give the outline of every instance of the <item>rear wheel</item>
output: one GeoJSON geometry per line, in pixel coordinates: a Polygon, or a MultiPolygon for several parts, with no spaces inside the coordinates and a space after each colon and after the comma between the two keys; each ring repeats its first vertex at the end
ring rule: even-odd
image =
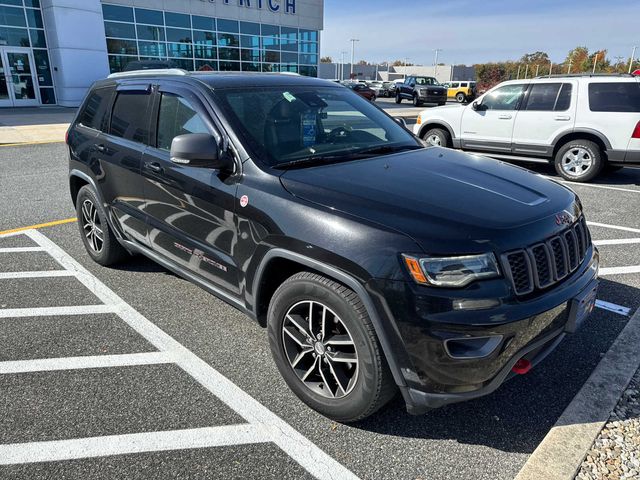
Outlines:
{"type": "Polygon", "coordinates": [[[112,232],[107,222],[106,214],[96,195],[89,185],[85,185],[79,190],[76,202],[76,209],[79,227],[83,243],[88,253],[94,261],[104,266],[114,265],[128,257],[128,253],[120,244],[112,232]]]}
{"type": "Polygon", "coordinates": [[[449,133],[445,130],[440,128],[432,128],[425,133],[422,138],[430,145],[432,146],[449,147],[450,143],[449,133]]]}
{"type": "Polygon", "coordinates": [[[579,139],[570,141],[559,149],[555,158],[555,168],[558,174],[566,180],[580,182],[589,182],[598,176],[604,167],[603,156],[599,146],[595,143],[588,140],[579,139]]]}
{"type": "Polygon", "coordinates": [[[312,408],[332,419],[343,422],[353,422],[369,416],[387,403],[396,392],[396,387],[378,342],[372,323],[360,298],[351,290],[323,276],[308,272],[301,272],[289,278],[276,291],[270,303],[268,314],[268,330],[272,354],[279,370],[287,384],[300,399],[312,408]]]}
{"type": "Polygon", "coordinates": [[[400,97],[400,93],[396,93],[395,99],[395,103],[397,104],[401,104],[402,100],[401,95],[400,97]]]}
{"type": "Polygon", "coordinates": [[[466,96],[464,95],[465,94],[461,92],[456,95],[456,99],[458,103],[464,103],[466,100],[466,96]]]}

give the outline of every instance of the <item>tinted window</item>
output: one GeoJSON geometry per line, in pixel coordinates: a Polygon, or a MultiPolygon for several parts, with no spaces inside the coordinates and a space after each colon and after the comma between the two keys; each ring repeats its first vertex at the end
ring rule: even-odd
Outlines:
{"type": "Polygon", "coordinates": [[[150,96],[143,92],[118,92],[112,115],[110,134],[141,143],[146,143],[148,136],[148,103],[150,96]]]}
{"type": "Polygon", "coordinates": [[[157,25],[164,25],[163,12],[159,11],[135,8],[136,19],[137,23],[141,23],[157,25]]]}
{"type": "Polygon", "coordinates": [[[192,16],[192,23],[194,29],[209,30],[216,30],[215,23],[215,19],[213,18],[197,16],[192,16]]]}
{"type": "Polygon", "coordinates": [[[102,89],[97,89],[90,93],[79,116],[78,123],[84,126],[103,131],[107,128],[110,104],[110,100],[112,95],[112,90],[108,88],[100,88],[102,89]]]}
{"type": "Polygon", "coordinates": [[[534,84],[531,88],[527,104],[525,109],[531,111],[553,111],[562,85],[559,83],[542,83],[540,84],[534,84]]]}
{"type": "Polygon", "coordinates": [[[554,109],[556,111],[565,111],[569,109],[571,104],[572,88],[572,84],[563,84],[554,109]]]}
{"type": "Polygon", "coordinates": [[[103,12],[103,16],[105,20],[111,20],[127,22],[133,22],[133,9],[128,7],[124,7],[112,5],[106,5],[102,5],[103,12]]]}
{"type": "Polygon", "coordinates": [[[457,88],[459,87],[459,83],[455,82],[451,84],[451,88],[457,88]]]}
{"type": "Polygon", "coordinates": [[[494,90],[485,96],[482,101],[482,105],[488,110],[516,110],[517,108],[525,88],[525,85],[505,85],[507,86],[500,87],[494,90]]]}
{"type": "Polygon", "coordinates": [[[591,83],[589,86],[589,102],[591,111],[606,112],[640,112],[640,84],[634,80],[633,82],[617,83],[591,83]]]}
{"type": "Polygon", "coordinates": [[[173,140],[176,136],[193,133],[210,133],[204,121],[191,105],[184,99],[175,95],[163,93],[161,100],[157,133],[157,148],[169,151],[173,140]]]}
{"type": "Polygon", "coordinates": [[[191,24],[189,15],[175,13],[169,12],[165,12],[165,22],[167,26],[186,28],[191,28],[191,24]]]}

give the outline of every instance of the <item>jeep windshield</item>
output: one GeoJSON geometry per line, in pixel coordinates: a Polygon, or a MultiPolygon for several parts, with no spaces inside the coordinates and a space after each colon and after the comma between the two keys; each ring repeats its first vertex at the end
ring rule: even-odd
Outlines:
{"type": "Polygon", "coordinates": [[[218,105],[223,109],[234,130],[249,150],[252,157],[269,166],[278,168],[310,166],[319,164],[340,162],[394,153],[405,150],[423,148],[422,144],[405,129],[376,107],[347,88],[340,87],[284,86],[249,89],[216,89],[215,93],[218,105]]]}

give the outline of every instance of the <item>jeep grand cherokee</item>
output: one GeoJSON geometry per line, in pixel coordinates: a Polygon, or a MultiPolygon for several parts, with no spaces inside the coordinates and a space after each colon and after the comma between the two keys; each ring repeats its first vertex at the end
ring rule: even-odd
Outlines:
{"type": "Polygon", "coordinates": [[[505,163],[423,144],[385,113],[350,90],[326,81],[289,75],[221,73],[192,74],[172,71],[118,74],[93,85],[68,132],[71,195],[79,218],[80,236],[89,255],[101,265],[111,265],[139,252],[213,293],[267,327],[273,357],[286,383],[306,404],[333,419],[349,422],[371,415],[400,390],[411,414],[488,394],[509,377],[529,370],[587,317],[596,299],[598,260],[578,197],[566,187],[505,163]]]}

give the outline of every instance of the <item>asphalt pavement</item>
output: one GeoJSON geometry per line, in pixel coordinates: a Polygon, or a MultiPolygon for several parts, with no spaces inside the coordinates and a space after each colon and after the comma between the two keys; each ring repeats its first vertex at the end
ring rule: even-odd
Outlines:
{"type": "MultiPolygon", "coordinates": [[[[334,461],[358,477],[369,479],[512,479],[563,412],[627,322],[629,317],[598,308],[580,331],[563,342],[544,362],[525,376],[514,378],[489,397],[440,409],[419,417],[408,416],[399,397],[380,413],[350,427],[334,423],[306,407],[288,390],[271,358],[265,330],[238,311],[203,290],[139,256],[115,268],[104,268],[92,262],[84,251],[75,222],[38,230],[39,234],[0,237],[0,446],[22,461],[0,461],[0,479],[225,478],[261,478],[288,479],[311,478],[311,452],[324,452],[323,462],[334,461]],[[260,437],[253,443],[247,440],[246,425],[265,427],[267,432],[283,429],[308,441],[303,453],[283,438],[260,437]],[[61,257],[68,273],[46,274],[36,278],[21,278],[21,272],[61,271],[61,257]],[[96,308],[105,298],[122,300],[116,310],[96,308]],[[181,351],[179,358],[165,358],[165,344],[181,351]],[[146,451],[127,451],[127,441],[149,446],[146,451]],[[43,316],[43,308],[62,307],[43,316]],[[254,411],[262,413],[259,421],[252,417],[254,411]],[[35,366],[30,360],[44,360],[35,366]]],[[[605,176],[594,185],[571,185],[583,202],[594,240],[600,244],[604,274],[599,299],[635,310],[640,304],[640,242],[621,242],[640,238],[640,170],[629,169],[605,176]]],[[[66,146],[60,144],[0,148],[0,231],[74,217],[75,213],[68,194],[66,146]]],[[[551,167],[530,165],[538,173],[556,178],[551,167]]]]}

